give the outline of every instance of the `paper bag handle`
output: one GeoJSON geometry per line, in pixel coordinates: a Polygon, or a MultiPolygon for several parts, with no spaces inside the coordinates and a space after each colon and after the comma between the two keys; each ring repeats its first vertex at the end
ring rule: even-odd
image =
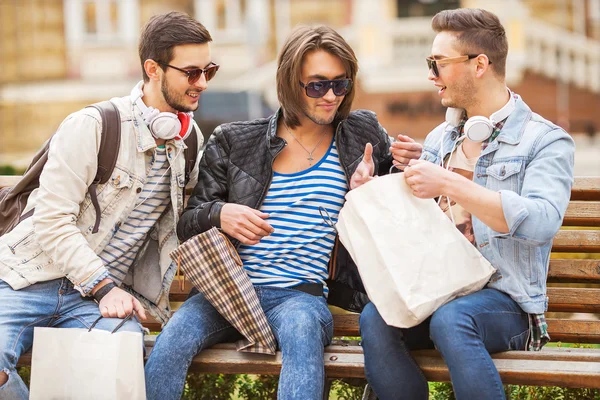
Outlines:
{"type": "MultiPolygon", "coordinates": [[[[127,322],[132,319],[136,311],[132,311],[127,317],[123,319],[111,333],[112,334],[113,334],[119,329],[127,322]]],[[[95,320],[88,330],[89,333],[103,317],[104,316],[101,316],[95,320]]]]}

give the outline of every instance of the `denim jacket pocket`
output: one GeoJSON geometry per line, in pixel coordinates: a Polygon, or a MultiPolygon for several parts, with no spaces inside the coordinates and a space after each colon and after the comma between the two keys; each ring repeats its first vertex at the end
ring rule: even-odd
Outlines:
{"type": "MultiPolygon", "coordinates": [[[[97,186],[96,193],[101,211],[103,214],[106,210],[111,208],[118,200],[122,198],[126,191],[130,189],[133,185],[134,181],[128,172],[118,167],[115,167],[110,179],[104,184],[97,186]]],[[[88,193],[80,208],[78,220],[84,220],[93,225],[96,215],[92,206],[90,211],[91,199],[88,193]]]]}
{"type": "Polygon", "coordinates": [[[510,190],[519,193],[520,180],[518,178],[523,166],[522,161],[518,160],[510,161],[493,164],[486,168],[486,173],[488,177],[487,186],[489,189],[497,191],[500,190],[510,190]]]}

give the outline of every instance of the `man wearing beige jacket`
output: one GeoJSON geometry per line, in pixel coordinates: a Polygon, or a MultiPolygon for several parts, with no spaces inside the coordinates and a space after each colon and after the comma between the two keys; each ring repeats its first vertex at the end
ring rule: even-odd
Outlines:
{"type": "MultiPolygon", "coordinates": [[[[219,68],[211,60],[209,32],[199,22],[184,14],[174,12],[153,17],[144,27],[139,46],[140,59],[143,70],[143,81],[136,85],[129,96],[110,99],[120,112],[121,138],[116,165],[108,182],[97,187],[97,201],[102,216],[95,230],[96,211],[88,192],[97,170],[97,159],[102,129],[99,112],[90,107],[67,116],[52,139],[47,162],[40,177],[40,186],[31,195],[24,213],[35,209],[32,217],[25,219],[0,239],[0,321],[0,398],[24,399],[28,397],[27,389],[15,369],[19,356],[32,347],[34,327],[89,328],[94,321],[103,316],[95,328],[112,330],[134,310],[139,318],[146,319],[145,309],[160,321],[165,323],[170,315],[168,292],[176,270],[168,255],[179,244],[175,230],[183,205],[185,177],[184,139],[192,132],[194,124],[190,113],[197,109],[199,96],[219,68]]],[[[140,331],[141,327],[135,318],[126,323],[121,330],[140,331]]],[[[193,185],[197,174],[197,165],[189,176],[193,185]]],[[[199,150],[202,144],[202,136],[196,128],[199,150]]]]}

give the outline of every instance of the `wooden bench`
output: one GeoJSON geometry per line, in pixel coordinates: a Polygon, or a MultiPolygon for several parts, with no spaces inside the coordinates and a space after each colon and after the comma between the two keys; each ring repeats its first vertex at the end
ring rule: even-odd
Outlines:
{"type": "MultiPolygon", "coordinates": [[[[555,237],[549,271],[548,282],[549,311],[547,317],[552,342],[600,345],[600,177],[582,177],[575,180],[570,203],[561,230],[555,237]]],[[[511,351],[493,355],[494,361],[505,384],[518,384],[522,385],[600,388],[600,346],[593,348],[583,348],[546,346],[541,352],[511,351]]],[[[326,348],[324,358],[327,378],[364,378],[364,360],[362,350],[357,340],[344,340],[340,337],[359,337],[358,314],[334,314],[334,343],[326,348]]],[[[281,367],[281,353],[274,357],[236,352],[232,344],[220,344],[201,352],[193,361],[191,370],[208,373],[240,374],[278,374],[281,367]]],[[[417,361],[429,381],[449,381],[448,369],[437,350],[413,352],[417,361]]],[[[182,289],[177,280],[173,284],[170,299],[174,304],[184,301],[191,287],[187,281],[182,289]]],[[[0,177],[0,186],[14,183],[18,178],[0,177]]],[[[156,337],[151,335],[144,339],[150,353],[156,337]]],[[[160,331],[160,324],[151,321],[145,324],[151,331],[160,331]]],[[[19,365],[29,365],[31,357],[29,353],[20,358],[19,365]]]]}

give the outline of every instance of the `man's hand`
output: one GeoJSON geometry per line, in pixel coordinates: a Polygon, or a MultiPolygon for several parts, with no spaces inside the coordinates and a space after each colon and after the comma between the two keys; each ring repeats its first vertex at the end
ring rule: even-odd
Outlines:
{"type": "Polygon", "coordinates": [[[420,158],[422,151],[422,145],[416,142],[408,136],[404,135],[397,135],[397,141],[392,143],[390,150],[393,156],[393,165],[402,171],[409,164],[410,160],[416,160],[420,158]]]}
{"type": "Polygon", "coordinates": [[[444,194],[446,192],[445,187],[452,176],[457,174],[448,171],[440,166],[424,160],[411,160],[406,168],[404,172],[404,176],[407,183],[411,188],[413,195],[419,198],[434,198],[444,194]]]}
{"type": "Polygon", "coordinates": [[[269,217],[269,215],[244,205],[232,203],[227,203],[222,207],[220,217],[221,229],[233,238],[238,240],[242,243],[248,245],[256,245],[262,238],[267,236],[274,232],[274,228],[264,220],[269,217]]]}
{"type": "Polygon", "coordinates": [[[130,294],[119,288],[115,287],[102,298],[99,304],[99,308],[102,316],[106,318],[120,318],[122,319],[126,317],[134,311],[135,311],[141,320],[146,320],[146,316],[145,311],[141,303],[130,294]]]}
{"type": "Polygon", "coordinates": [[[350,190],[355,189],[359,187],[365,183],[375,178],[373,175],[375,167],[372,156],[373,148],[371,144],[367,143],[365,147],[364,155],[362,160],[357,167],[350,180],[350,190]]]}

